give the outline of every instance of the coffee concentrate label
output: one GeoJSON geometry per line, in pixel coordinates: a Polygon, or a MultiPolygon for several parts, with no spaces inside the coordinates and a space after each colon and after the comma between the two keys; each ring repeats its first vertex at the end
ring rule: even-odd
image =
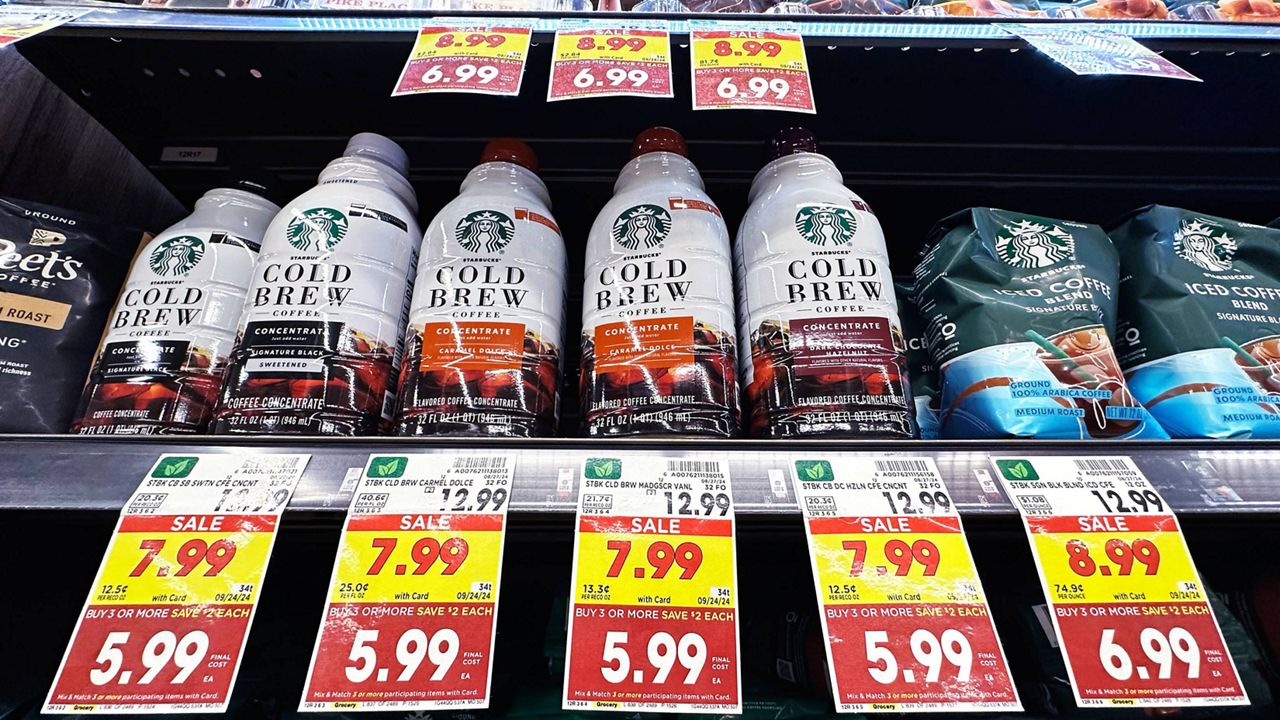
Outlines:
{"type": "Polygon", "coordinates": [[[589,435],[682,434],[733,436],[737,429],[737,391],[732,272],[729,255],[729,238],[718,208],[704,197],[638,192],[615,198],[597,220],[589,243],[584,291],[582,385],[584,419],[589,435]]]}
{"type": "Polygon", "coordinates": [[[416,224],[390,194],[331,183],[312,189],[274,219],[268,228],[240,324],[239,338],[214,425],[214,432],[289,432],[349,435],[374,434],[392,418],[405,312],[411,289],[410,274],[415,265],[418,240],[416,224]],[[344,198],[345,190],[363,201],[344,198]]]}
{"type": "Polygon", "coordinates": [[[883,234],[877,219],[862,201],[803,203],[766,198],[748,214],[740,234],[742,305],[743,377],[751,409],[750,430],[756,436],[777,437],[832,433],[908,438],[916,434],[902,336],[883,234]]]}
{"type": "Polygon", "coordinates": [[[930,235],[930,246],[916,272],[915,289],[932,358],[939,364],[942,385],[941,436],[954,438],[1027,437],[1068,439],[1166,437],[1127,387],[1111,342],[1117,310],[1118,255],[1105,234],[1096,226],[992,209],[972,209],[943,220],[930,235]]]}
{"type": "Polygon", "coordinates": [[[1149,206],[1133,213],[1109,233],[1121,254],[1121,301],[1117,354],[1134,393],[1172,437],[1280,438],[1280,230],[1169,207],[1149,206]]]}
{"type": "Polygon", "coordinates": [[[464,434],[524,437],[553,435],[558,415],[558,387],[562,358],[566,255],[559,229],[546,208],[463,196],[444,209],[426,232],[410,314],[407,358],[402,373],[400,406],[396,430],[403,435],[464,434]]]}
{"type": "Polygon", "coordinates": [[[158,237],[146,246],[136,260],[110,318],[101,351],[96,358],[74,430],[82,434],[201,433],[209,421],[235,341],[237,325],[259,250],[259,244],[213,228],[187,228],[158,237]]]}

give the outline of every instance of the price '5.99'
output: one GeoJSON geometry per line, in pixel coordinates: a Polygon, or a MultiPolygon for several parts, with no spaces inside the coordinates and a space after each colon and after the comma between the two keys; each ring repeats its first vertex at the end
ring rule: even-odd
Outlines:
{"type": "MultiPolygon", "coordinates": [[[[438,682],[444,679],[456,661],[459,652],[460,640],[457,632],[448,628],[441,628],[430,634],[420,628],[412,627],[400,633],[394,644],[394,658],[401,668],[394,678],[395,682],[402,683],[412,680],[425,659],[435,667],[426,679],[431,682],[438,682]]],[[[386,682],[391,671],[386,667],[380,667],[377,646],[381,634],[379,630],[361,629],[354,636],[349,656],[353,664],[347,666],[344,670],[347,679],[354,683],[363,683],[376,675],[379,682],[386,682]]]]}

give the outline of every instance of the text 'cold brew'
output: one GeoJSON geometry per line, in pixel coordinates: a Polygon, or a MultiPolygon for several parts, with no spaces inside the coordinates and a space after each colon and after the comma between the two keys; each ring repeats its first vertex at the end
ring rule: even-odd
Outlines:
{"type": "Polygon", "coordinates": [[[637,137],[630,162],[621,170],[614,196],[597,217],[589,236],[585,270],[581,380],[584,422],[588,436],[670,434],[730,437],[738,431],[738,410],[732,274],[729,236],[719,209],[704,192],[701,176],[686,156],[684,139],[672,129],[654,127],[637,137]]]}
{"type": "Polygon", "coordinates": [[[781,133],[773,140],[774,159],[757,174],[750,192],[750,206],[739,230],[735,259],[740,284],[739,307],[743,384],[749,401],[751,434],[764,437],[840,434],[907,439],[916,434],[905,359],[905,349],[883,233],[878,220],[866,203],[844,186],[840,172],[827,157],[817,154],[816,142],[810,132],[796,128],[781,133]]]}
{"type": "Polygon", "coordinates": [[[536,156],[521,142],[501,138],[486,146],[480,164],[465,177],[458,197],[445,206],[426,229],[410,313],[408,344],[402,378],[396,432],[402,435],[450,434],[533,437],[553,435],[558,414],[558,387],[562,361],[566,253],[560,231],[551,214],[549,194],[536,173],[536,156]]]}
{"type": "Polygon", "coordinates": [[[265,187],[255,181],[241,181],[230,187],[213,189],[197,200],[193,214],[156,236],[139,254],[114,309],[106,335],[94,363],[72,431],[84,434],[193,434],[207,431],[234,343],[241,311],[253,274],[265,229],[281,208],[261,197],[265,187]]]}
{"type": "Polygon", "coordinates": [[[239,337],[212,427],[214,433],[283,433],[369,436],[389,427],[395,407],[395,390],[411,286],[409,277],[416,263],[421,236],[416,220],[417,198],[406,179],[408,159],[401,147],[381,136],[364,133],[352,138],[343,157],[330,162],[320,174],[318,185],[288,204],[269,225],[241,321],[239,337]]]}

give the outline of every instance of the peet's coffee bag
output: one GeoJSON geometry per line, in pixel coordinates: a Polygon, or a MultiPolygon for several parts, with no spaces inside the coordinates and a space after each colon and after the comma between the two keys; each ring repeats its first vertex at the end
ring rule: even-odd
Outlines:
{"type": "Polygon", "coordinates": [[[138,245],[145,239],[143,233],[77,213],[22,200],[0,199],[0,432],[60,433],[67,430],[106,320],[138,245]]]}
{"type": "Polygon", "coordinates": [[[916,305],[914,294],[914,279],[909,277],[897,277],[894,281],[898,305],[898,313],[905,342],[911,394],[914,404],[920,439],[937,439],[939,435],[938,419],[940,395],[938,376],[925,339],[924,324],[916,305]]]}
{"type": "Polygon", "coordinates": [[[916,295],[930,351],[939,368],[942,385],[940,432],[944,438],[1029,437],[1059,439],[1168,437],[1127,389],[1110,340],[1115,317],[1118,257],[1106,234],[1096,226],[995,209],[974,208],[942,220],[931,232],[926,253],[916,271],[916,295]]]}
{"type": "Polygon", "coordinates": [[[1117,341],[1118,355],[1132,391],[1171,436],[1181,438],[1280,438],[1280,230],[1162,206],[1148,206],[1127,216],[1109,233],[1121,255],[1120,315],[1117,341]]]}

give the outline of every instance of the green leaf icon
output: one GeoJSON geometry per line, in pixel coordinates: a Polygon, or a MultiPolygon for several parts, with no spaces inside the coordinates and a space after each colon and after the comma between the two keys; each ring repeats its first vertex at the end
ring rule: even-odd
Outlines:
{"type": "Polygon", "coordinates": [[[183,478],[189,476],[197,462],[198,457],[186,456],[166,457],[156,466],[151,475],[154,478],[183,478]]]}
{"type": "Polygon", "coordinates": [[[589,477],[595,479],[620,479],[622,464],[620,460],[615,458],[588,458],[583,473],[584,477],[589,477]]]}
{"type": "Polygon", "coordinates": [[[806,470],[806,474],[812,479],[818,479],[824,476],[824,472],[822,466],[818,465],[813,465],[806,470]]]}
{"type": "Polygon", "coordinates": [[[379,466],[379,472],[382,474],[388,474],[394,471],[398,465],[398,460],[394,459],[379,466]]]}
{"type": "Polygon", "coordinates": [[[403,476],[407,468],[407,458],[399,456],[383,456],[371,458],[369,465],[369,476],[376,478],[397,478],[403,476]]]}
{"type": "Polygon", "coordinates": [[[596,476],[602,478],[612,474],[613,472],[613,461],[607,461],[596,466],[596,476]]]}
{"type": "Polygon", "coordinates": [[[1041,479],[1030,461],[1023,459],[998,459],[995,461],[998,469],[1006,480],[1028,480],[1035,481],[1041,479]]]}
{"type": "Polygon", "coordinates": [[[834,472],[828,460],[799,460],[795,462],[796,477],[802,480],[817,481],[828,481],[834,479],[834,472]]]}
{"type": "Polygon", "coordinates": [[[1026,478],[1029,473],[1025,464],[1020,462],[1010,468],[1010,473],[1015,477],[1022,479],[1026,478]]]}

